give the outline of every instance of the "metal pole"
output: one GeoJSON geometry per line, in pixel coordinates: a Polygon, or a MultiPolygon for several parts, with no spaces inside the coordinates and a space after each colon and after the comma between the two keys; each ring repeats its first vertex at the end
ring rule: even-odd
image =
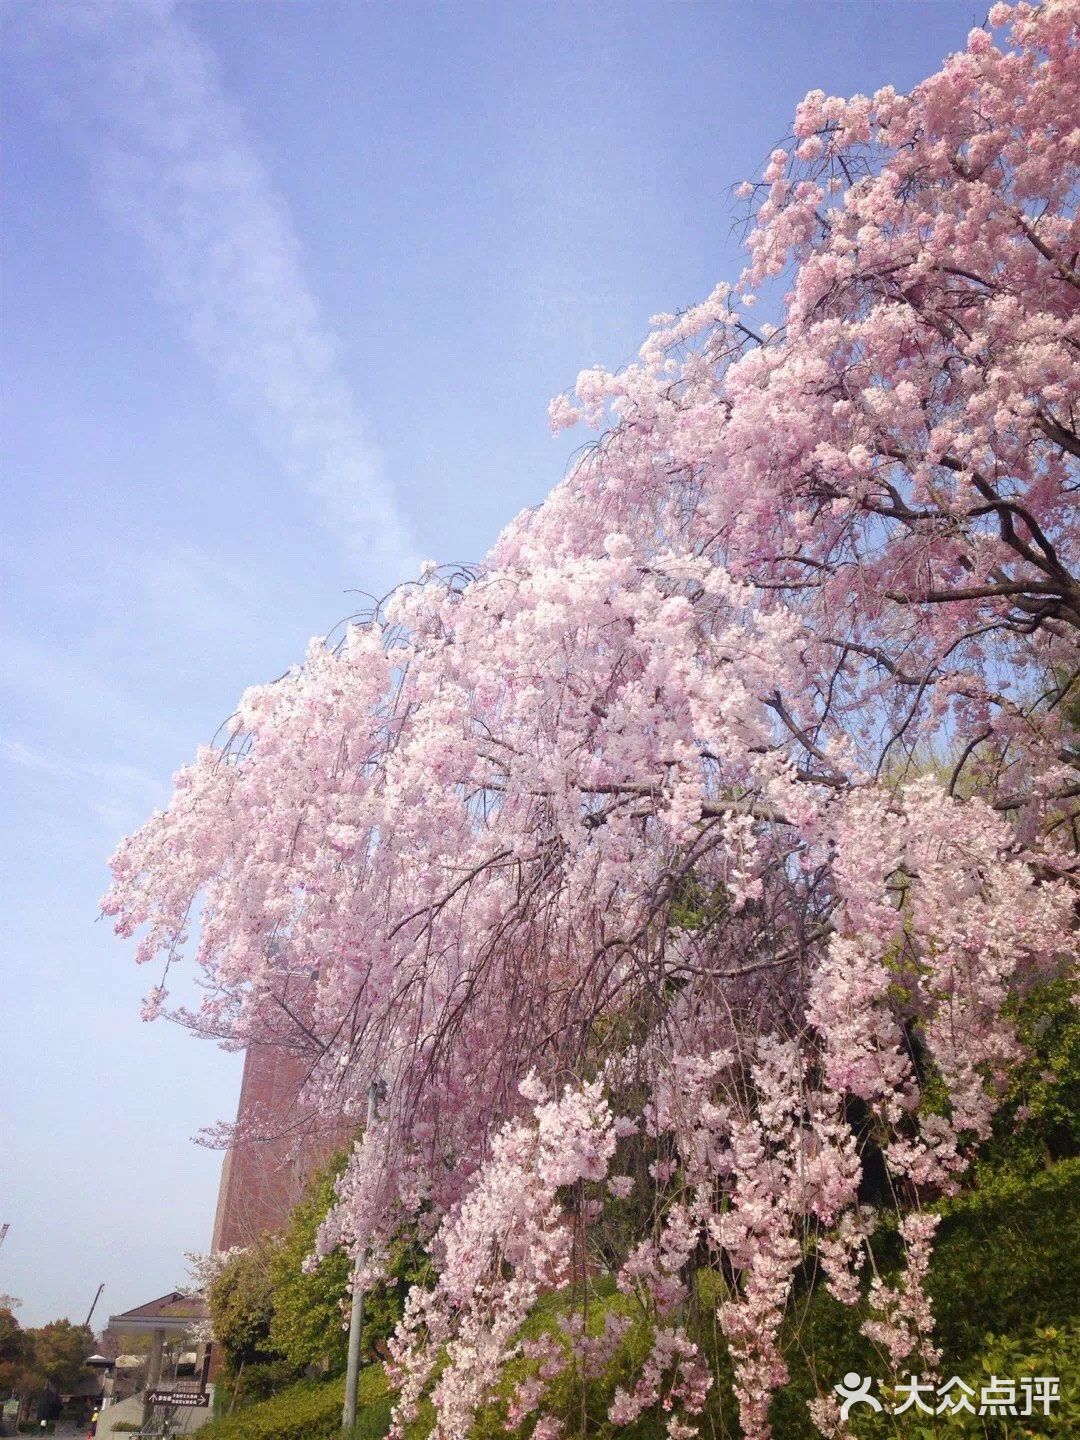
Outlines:
{"type": "MultiPolygon", "coordinates": [[[[360,1267],[360,1256],[354,1271],[352,1301],[348,1344],[345,1395],[342,1417],[342,1430],[347,1432],[356,1424],[360,1367],[360,1348],[364,1309],[364,1293],[358,1282],[357,1273],[360,1267]]],[[[373,1078],[369,1085],[368,1094],[366,1130],[378,1119],[378,1104],[385,1092],[381,1079],[373,1078]]]]}
{"type": "Polygon", "coordinates": [[[101,1294],[105,1286],[103,1281],[99,1286],[85,1321],[84,1328],[89,1328],[91,1319],[101,1294]]]}
{"type": "Polygon", "coordinates": [[[355,1425],[357,1413],[360,1364],[360,1343],[363,1325],[364,1293],[357,1281],[354,1274],[348,1349],[348,1358],[342,1427],[347,1433],[355,1425]]]}

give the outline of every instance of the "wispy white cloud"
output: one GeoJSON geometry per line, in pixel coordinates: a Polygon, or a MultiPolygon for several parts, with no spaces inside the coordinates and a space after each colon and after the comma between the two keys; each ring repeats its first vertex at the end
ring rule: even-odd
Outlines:
{"type": "Polygon", "coordinates": [[[59,101],[87,146],[105,202],[121,223],[139,238],[157,283],[189,338],[222,385],[317,503],[321,521],[342,540],[352,561],[374,568],[379,580],[395,580],[417,565],[412,540],[340,363],[337,343],[304,271],[300,245],[286,205],[256,153],[237,106],[226,92],[214,54],[171,0],[81,0],[77,3],[32,6],[28,21],[37,44],[64,62],[52,74],[59,101]]]}
{"type": "Polygon", "coordinates": [[[113,838],[131,829],[142,820],[154,803],[162,798],[162,785],[149,772],[128,764],[102,762],[60,753],[14,738],[0,736],[0,763],[42,777],[32,783],[38,787],[51,781],[62,781],[67,791],[78,798],[79,805],[113,838]]]}
{"type": "Polygon", "coordinates": [[[7,762],[26,769],[41,771],[65,777],[85,775],[118,787],[130,789],[159,790],[160,786],[153,776],[135,766],[76,759],[54,753],[28,744],[23,741],[0,736],[0,755],[7,762]]]}
{"type": "Polygon", "coordinates": [[[26,769],[61,775],[68,775],[72,773],[71,766],[57,756],[53,756],[28,745],[21,741],[0,737],[0,754],[6,762],[26,769]]]}
{"type": "MultiPolygon", "coordinates": [[[[180,722],[173,722],[135,696],[116,676],[108,672],[93,655],[72,654],[53,642],[41,641],[15,629],[0,629],[0,655],[4,656],[0,673],[0,690],[8,716],[40,717],[42,728],[50,733],[81,734],[87,747],[100,754],[121,747],[127,752],[181,754],[186,732],[180,722]]],[[[51,744],[44,751],[51,754],[51,744]]]]}

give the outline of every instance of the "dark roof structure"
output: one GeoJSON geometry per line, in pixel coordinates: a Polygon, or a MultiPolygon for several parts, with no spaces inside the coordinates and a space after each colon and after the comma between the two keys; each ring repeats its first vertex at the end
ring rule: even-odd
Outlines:
{"type": "Polygon", "coordinates": [[[125,1332],[154,1331],[181,1332],[189,1328],[193,1322],[207,1319],[207,1307],[205,1301],[198,1297],[186,1295],[178,1291],[173,1291],[119,1314],[109,1316],[108,1328],[114,1331],[125,1332]]]}

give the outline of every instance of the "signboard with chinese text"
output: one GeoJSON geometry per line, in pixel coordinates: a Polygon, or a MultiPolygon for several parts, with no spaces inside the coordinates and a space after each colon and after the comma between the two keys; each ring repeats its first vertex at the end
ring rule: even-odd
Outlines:
{"type": "Polygon", "coordinates": [[[146,1397],[146,1405],[154,1406],[205,1407],[209,1405],[210,1396],[208,1391],[176,1389],[168,1390],[156,1389],[149,1392],[146,1397]]]}

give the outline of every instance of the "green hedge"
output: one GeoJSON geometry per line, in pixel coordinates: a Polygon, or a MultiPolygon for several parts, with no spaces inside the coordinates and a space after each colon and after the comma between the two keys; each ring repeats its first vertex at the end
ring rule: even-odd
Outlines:
{"type": "MultiPolygon", "coordinates": [[[[942,1373],[966,1378],[979,1374],[984,1357],[1010,1342],[1034,1352],[1057,1349],[1057,1332],[1076,1338],[1080,1291],[1080,1160],[1070,1158],[1031,1178],[1001,1174],[992,1188],[970,1192],[947,1204],[935,1243],[928,1282],[936,1319],[935,1341],[942,1350],[942,1373]]],[[[785,1355],[792,1379],[773,1401],[772,1415],[777,1435],[787,1440],[820,1440],[805,1408],[817,1386],[826,1391],[849,1369],[872,1375],[880,1372],[880,1360],[859,1329],[862,1316],[834,1300],[821,1284],[793,1304],[785,1325],[785,1355]]]]}
{"type": "MultiPolygon", "coordinates": [[[[272,1397],[217,1419],[199,1431],[200,1440],[332,1440],[339,1438],[344,1394],[344,1381],[339,1378],[330,1382],[303,1381],[293,1384],[272,1397]]],[[[368,1366],[361,1373],[359,1398],[361,1407],[351,1440],[377,1440],[388,1431],[392,1401],[381,1366],[368,1366]]]]}

